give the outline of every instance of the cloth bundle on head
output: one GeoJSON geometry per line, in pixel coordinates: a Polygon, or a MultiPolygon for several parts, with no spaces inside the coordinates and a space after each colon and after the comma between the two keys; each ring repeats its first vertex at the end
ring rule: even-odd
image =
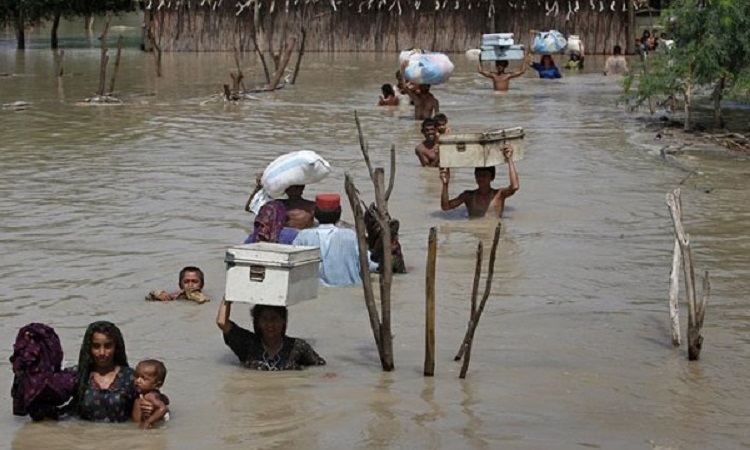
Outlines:
{"type": "Polygon", "coordinates": [[[11,392],[13,400],[13,414],[20,416],[30,415],[34,420],[41,420],[45,418],[57,418],[57,407],[66,403],[71,397],[74,390],[76,373],[71,370],[62,370],[63,353],[58,335],[53,328],[41,323],[30,323],[19,330],[14,346],[14,351],[10,359],[14,374],[14,380],[11,392]]]}
{"type": "Polygon", "coordinates": [[[250,210],[257,215],[261,206],[269,201],[281,197],[290,186],[311,184],[319,182],[328,176],[331,170],[330,164],[323,158],[313,151],[304,150],[289,153],[279,157],[268,165],[261,178],[262,189],[251,199],[250,210]]]}
{"type": "Polygon", "coordinates": [[[454,70],[454,66],[447,55],[440,53],[416,53],[409,57],[408,64],[404,70],[404,75],[407,81],[417,84],[424,84],[435,85],[447,82],[454,70]]]}
{"type": "Polygon", "coordinates": [[[534,38],[532,47],[534,52],[543,55],[549,55],[563,51],[567,45],[567,41],[563,35],[558,31],[554,30],[551,30],[546,32],[538,32],[534,38]]]}

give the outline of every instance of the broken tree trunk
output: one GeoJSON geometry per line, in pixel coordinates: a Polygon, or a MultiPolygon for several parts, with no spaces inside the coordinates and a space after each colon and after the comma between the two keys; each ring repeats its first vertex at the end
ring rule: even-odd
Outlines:
{"type": "MultiPolygon", "coordinates": [[[[391,233],[387,203],[385,199],[384,172],[382,168],[376,168],[373,180],[379,222],[382,229],[383,250],[382,257],[379,267],[379,279],[381,302],[381,341],[383,348],[384,363],[382,368],[386,371],[392,371],[394,367],[393,360],[392,335],[391,330],[391,300],[392,270],[391,233]]],[[[364,275],[368,269],[366,265],[362,270],[364,275]]]]}
{"type": "Polygon", "coordinates": [[[290,60],[294,45],[296,42],[296,38],[292,37],[289,43],[287,43],[286,49],[280,64],[278,65],[277,69],[272,78],[270,83],[266,86],[266,90],[272,91],[276,89],[290,60]]]}
{"type": "Polygon", "coordinates": [[[681,215],[681,208],[679,211],[677,205],[681,204],[680,189],[678,188],[667,195],[667,201],[674,226],[675,232],[681,251],[683,263],[683,273],[685,280],[685,284],[688,307],[688,356],[689,360],[698,360],[700,356],[702,346],[703,338],[700,333],[703,322],[703,316],[705,313],[705,304],[697,304],[695,290],[695,278],[694,265],[690,243],[689,236],[684,230],[681,215]]]}
{"type": "Polygon", "coordinates": [[[116,56],[112,76],[110,80],[110,85],[108,93],[111,95],[114,91],[116,78],[119,68],[121,59],[122,45],[123,39],[121,34],[118,39],[116,56]]]}
{"type": "Polygon", "coordinates": [[[380,355],[381,365],[383,360],[381,337],[381,328],[378,310],[375,301],[373,288],[370,276],[368,271],[369,263],[367,254],[368,250],[366,240],[366,228],[364,220],[364,214],[356,188],[349,174],[345,174],[345,191],[349,200],[355,223],[355,228],[358,238],[359,257],[365,302],[368,313],[373,334],[380,355]]]}
{"type": "MultiPolygon", "coordinates": [[[[476,313],[477,307],[478,290],[480,282],[483,254],[483,244],[480,240],[477,247],[476,256],[475,270],[470,301],[470,314],[467,329],[471,326],[472,321],[476,313]]],[[[454,361],[458,361],[463,357],[466,347],[466,340],[464,339],[456,356],[454,357],[454,361]]]]}
{"type": "Polygon", "coordinates": [[[305,28],[303,26],[301,29],[301,39],[298,57],[296,61],[292,79],[290,84],[296,84],[296,82],[300,67],[302,58],[304,54],[306,37],[307,33],[305,28]]]}
{"type": "Polygon", "coordinates": [[[500,220],[495,229],[492,246],[490,253],[489,263],[485,288],[482,299],[469,325],[464,341],[465,348],[465,353],[463,358],[463,362],[459,377],[461,379],[465,379],[468,369],[475,332],[480,318],[490,294],[494,272],[494,267],[496,258],[496,254],[500,235],[502,228],[502,223],[500,220]]]}
{"type": "Polygon", "coordinates": [[[99,85],[97,91],[97,96],[103,96],[104,94],[106,78],[106,70],[109,58],[107,54],[108,50],[107,45],[107,35],[111,19],[111,15],[108,15],[104,28],[102,35],[100,37],[101,46],[100,67],[99,85]]]}

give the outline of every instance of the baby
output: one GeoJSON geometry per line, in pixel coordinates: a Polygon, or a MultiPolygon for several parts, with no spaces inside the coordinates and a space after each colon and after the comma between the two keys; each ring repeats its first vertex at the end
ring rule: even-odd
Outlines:
{"type": "Polygon", "coordinates": [[[199,303],[204,303],[210,301],[210,298],[203,294],[202,290],[204,286],[204,275],[200,268],[192,266],[187,266],[182,269],[179,274],[179,285],[180,291],[172,293],[162,290],[156,290],[152,291],[146,296],[146,300],[155,301],[190,300],[199,303]]]}
{"type": "Polygon", "coordinates": [[[156,423],[162,420],[168,420],[168,411],[169,400],[165,395],[161,393],[159,389],[163,384],[165,380],[167,372],[165,365],[160,361],[152,359],[139,362],[136,368],[135,386],[139,396],[135,401],[133,407],[132,416],[133,420],[138,422],[141,428],[150,428],[156,423]],[[141,405],[144,400],[152,404],[153,408],[149,414],[141,410],[141,405]]]}

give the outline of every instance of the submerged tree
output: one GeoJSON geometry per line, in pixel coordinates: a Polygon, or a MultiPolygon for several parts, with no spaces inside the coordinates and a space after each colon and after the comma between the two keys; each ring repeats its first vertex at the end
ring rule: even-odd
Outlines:
{"type": "Polygon", "coordinates": [[[675,43],[667,50],[649,54],[644,60],[647,69],[642,72],[634,71],[625,81],[626,91],[633,83],[637,83],[637,91],[632,95],[638,103],[654,96],[683,97],[685,118],[684,129],[691,129],[691,114],[693,98],[696,88],[703,87],[711,89],[714,106],[716,127],[721,127],[721,102],[728,90],[737,92],[736,87],[748,84],[750,65],[750,3],[746,0],[675,0],[669,9],[663,11],[661,20],[668,32],[668,37],[675,43]]]}
{"type": "Polygon", "coordinates": [[[25,49],[26,45],[25,38],[25,31],[28,26],[35,25],[46,20],[52,20],[51,45],[54,50],[58,47],[57,31],[62,17],[69,18],[84,16],[88,17],[96,15],[103,15],[109,12],[117,13],[135,10],[135,0],[0,0],[0,26],[10,26],[14,28],[16,35],[18,49],[25,49]]]}

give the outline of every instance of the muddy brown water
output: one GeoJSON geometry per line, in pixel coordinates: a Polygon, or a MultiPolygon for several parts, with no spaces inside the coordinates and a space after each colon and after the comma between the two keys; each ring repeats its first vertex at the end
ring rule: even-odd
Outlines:
{"type": "MultiPolygon", "coordinates": [[[[66,77],[56,80],[50,51],[0,52],[1,71],[16,75],[0,78],[1,102],[30,101],[27,111],[2,110],[0,176],[0,273],[0,338],[4,355],[0,361],[0,449],[102,448],[152,449],[547,448],[740,448],[750,446],[747,372],[750,368],[747,302],[750,201],[747,164],[705,152],[683,160],[701,171],[683,183],[685,222],[692,239],[697,269],[712,271],[713,289],[704,331],[705,341],[701,362],[687,363],[685,351],[669,345],[667,292],[673,237],[664,195],[687,175],[659,158],[660,142],[633,115],[616,106],[620,86],[596,71],[603,61],[591,57],[587,71],[550,82],[529,74],[512,82],[510,93],[498,96],[459,54],[452,82],[434,89],[453,128],[523,126],[526,131],[526,158],[518,164],[521,190],[508,201],[493,290],[478,329],[468,378],[458,380],[459,365],[451,361],[465,330],[476,242],[491,239],[492,221],[467,221],[461,212],[440,213],[438,173],[419,167],[412,150],[420,134],[408,107],[386,109],[374,107],[381,83],[391,82],[397,55],[306,55],[298,84],[240,105],[200,104],[221,88],[234,64],[230,54],[165,54],[163,79],[154,79],[152,58],[134,49],[125,50],[117,85],[125,106],[83,107],[74,104],[91,95],[97,84],[98,49],[83,48],[66,52],[66,77]],[[366,199],[373,195],[358,147],[353,110],[360,113],[375,165],[387,165],[389,145],[397,144],[398,172],[390,210],[402,223],[402,242],[410,273],[394,279],[393,318],[396,372],[381,373],[360,288],[320,289],[319,298],[290,308],[289,334],[307,338],[328,361],[328,366],[292,373],[258,373],[240,369],[213,322],[218,304],[148,303],[142,299],[150,289],[176,286],[178,269],[193,263],[207,273],[206,292],[216,300],[223,294],[223,250],[244,240],[251,218],[242,209],[256,173],[277,156],[290,150],[311,149],[326,157],[334,168],[332,176],[307,192],[343,191],[343,174],[350,171],[366,199]],[[47,322],[60,333],[68,364],[74,364],[85,325],[103,318],[121,325],[131,363],[150,356],[163,359],[170,370],[164,390],[172,400],[172,422],[146,434],[132,426],[68,422],[37,424],[11,416],[9,391],[12,377],[8,360],[17,329],[31,321],[47,322]],[[425,256],[428,228],[439,227],[436,377],[422,378],[425,256]]],[[[471,170],[457,170],[451,186],[452,195],[474,184],[471,170]]],[[[250,59],[244,62],[248,81],[261,83],[259,67],[250,59]]],[[[238,307],[232,318],[249,327],[247,308],[238,307]]],[[[496,184],[507,183],[505,167],[499,168],[496,184]]]]}

